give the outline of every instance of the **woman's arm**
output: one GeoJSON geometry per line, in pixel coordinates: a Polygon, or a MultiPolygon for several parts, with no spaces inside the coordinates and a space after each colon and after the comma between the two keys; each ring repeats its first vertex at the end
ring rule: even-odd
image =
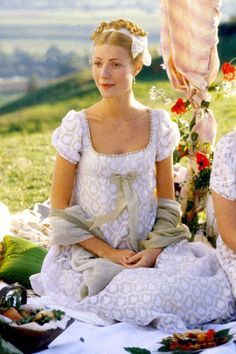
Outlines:
{"type": "Polygon", "coordinates": [[[232,201],[221,196],[217,193],[213,191],[212,190],[212,195],[214,208],[216,217],[217,225],[220,234],[225,244],[234,251],[236,251],[236,201],[232,201]]]}
{"type": "Polygon", "coordinates": [[[69,206],[72,194],[74,184],[75,172],[78,165],[72,163],[68,161],[62,157],[57,153],[54,169],[52,181],[51,191],[50,195],[51,205],[54,208],[63,209],[69,206]]]}
{"type": "MultiPolygon", "coordinates": [[[[70,203],[71,198],[73,189],[75,176],[75,172],[78,167],[78,165],[72,163],[66,160],[57,153],[56,160],[52,181],[51,194],[51,206],[54,208],[63,209],[68,207],[70,203]]],[[[113,249],[110,245],[103,241],[94,236],[79,243],[82,247],[99,257],[106,258],[120,264],[120,260],[125,256],[126,257],[132,256],[136,253],[131,250],[119,250],[113,249]]]]}
{"type": "Polygon", "coordinates": [[[171,156],[159,162],[156,162],[156,172],[157,190],[157,194],[158,198],[165,198],[175,200],[174,184],[173,163],[173,157],[171,156]]]}

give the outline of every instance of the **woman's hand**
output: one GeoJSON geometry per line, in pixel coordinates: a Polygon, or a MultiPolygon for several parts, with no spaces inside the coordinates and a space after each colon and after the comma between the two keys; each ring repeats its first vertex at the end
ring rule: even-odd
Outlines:
{"type": "Polygon", "coordinates": [[[123,265],[122,263],[124,259],[129,259],[131,257],[136,255],[136,254],[133,250],[129,249],[112,249],[112,251],[110,253],[106,258],[107,258],[113,261],[113,262],[118,264],[123,265]]]}
{"type": "Polygon", "coordinates": [[[157,258],[160,254],[162,252],[162,248],[157,248],[155,249],[149,249],[141,251],[129,257],[123,257],[123,258],[120,264],[124,266],[125,268],[129,268],[148,267],[153,267],[155,264],[157,258]]]}

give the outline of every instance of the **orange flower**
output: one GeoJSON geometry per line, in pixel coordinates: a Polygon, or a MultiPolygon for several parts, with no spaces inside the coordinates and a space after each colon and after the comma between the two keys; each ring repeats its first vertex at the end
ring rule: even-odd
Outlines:
{"type": "Polygon", "coordinates": [[[198,170],[200,171],[204,169],[209,166],[210,166],[210,162],[208,158],[207,159],[206,155],[200,152],[197,152],[196,154],[196,158],[198,166],[198,170]]]}
{"type": "Polygon", "coordinates": [[[236,77],[236,71],[235,67],[228,62],[225,62],[222,66],[222,71],[224,75],[224,80],[234,80],[236,77]]]}
{"type": "Polygon", "coordinates": [[[177,114],[182,114],[186,112],[186,108],[185,103],[182,98],[179,98],[171,109],[171,111],[177,114]]]}
{"type": "Polygon", "coordinates": [[[178,148],[177,148],[180,154],[180,156],[181,158],[187,155],[188,151],[188,149],[184,146],[180,144],[179,144],[178,148]]]}

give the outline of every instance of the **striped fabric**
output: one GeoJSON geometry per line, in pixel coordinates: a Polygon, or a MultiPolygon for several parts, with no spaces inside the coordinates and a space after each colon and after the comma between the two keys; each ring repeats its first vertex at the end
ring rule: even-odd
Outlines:
{"type": "MultiPolygon", "coordinates": [[[[199,150],[204,152],[204,143],[210,143],[213,147],[217,131],[217,124],[213,113],[209,110],[201,109],[201,105],[202,101],[209,101],[208,86],[216,77],[219,69],[219,60],[217,51],[218,35],[218,27],[220,16],[220,10],[221,0],[161,0],[161,41],[162,55],[168,76],[174,89],[184,93],[190,102],[194,110],[195,123],[191,131],[198,133],[199,150]]],[[[196,161],[196,150],[189,148],[189,156],[190,173],[184,189],[183,187],[181,191],[181,197],[182,201],[181,206],[184,216],[190,221],[194,218],[199,206],[197,199],[195,199],[195,191],[192,176],[199,171],[196,161]],[[187,200],[195,202],[191,210],[187,210],[187,200]]]]}
{"type": "Polygon", "coordinates": [[[216,46],[218,42],[217,30],[220,17],[220,6],[221,0],[161,0],[161,42],[162,54],[168,76],[174,89],[178,91],[184,92],[191,103],[197,109],[200,105],[202,100],[207,100],[207,87],[215,78],[219,69],[219,61],[216,46]]]}

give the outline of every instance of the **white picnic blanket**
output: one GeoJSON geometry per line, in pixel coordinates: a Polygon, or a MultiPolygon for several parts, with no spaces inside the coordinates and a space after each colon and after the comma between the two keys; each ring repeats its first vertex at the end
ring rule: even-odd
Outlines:
{"type": "MultiPolygon", "coordinates": [[[[123,347],[139,347],[148,349],[152,354],[156,354],[162,338],[172,334],[158,330],[150,325],[145,327],[124,322],[105,321],[94,313],[84,311],[77,311],[66,308],[60,307],[67,315],[76,319],[74,323],[70,326],[50,344],[48,349],[39,352],[34,354],[123,354],[127,353],[123,347]]],[[[24,237],[44,246],[48,247],[48,240],[49,242],[47,223],[42,223],[38,221],[41,214],[41,210],[36,209],[33,211],[26,210],[11,217],[11,226],[10,233],[20,237],[24,237]]],[[[236,346],[233,342],[225,346],[203,351],[204,354],[236,354],[236,346]]],[[[59,306],[51,302],[45,297],[32,297],[26,302],[58,308],[59,306]]],[[[218,330],[224,328],[232,328],[232,333],[236,333],[236,321],[222,325],[216,325],[206,326],[218,330]]],[[[47,212],[48,206],[43,205],[47,212]]],[[[46,219],[44,215],[41,221],[46,219]]]]}
{"type": "MultiPolygon", "coordinates": [[[[64,332],[51,343],[48,349],[37,353],[38,354],[97,354],[127,354],[123,347],[135,347],[146,348],[153,354],[158,354],[157,349],[162,338],[167,336],[171,333],[165,333],[150,326],[144,327],[123,323],[117,323],[103,327],[81,322],[77,320],[64,332]]],[[[215,348],[204,350],[203,354],[236,354],[236,344],[232,342],[231,343],[215,348]]],[[[215,326],[216,330],[227,328],[232,328],[232,332],[236,332],[236,322],[233,322],[226,325],[219,325],[215,326]]]]}
{"type": "MultiPolygon", "coordinates": [[[[124,347],[135,347],[146,348],[153,354],[158,354],[157,350],[160,346],[161,339],[173,334],[159,330],[151,326],[141,326],[124,322],[105,321],[94,313],[86,311],[74,310],[56,305],[50,298],[44,297],[33,297],[28,300],[29,304],[47,305],[51,307],[55,306],[65,312],[67,316],[72,316],[75,320],[67,329],[50,344],[48,349],[39,352],[34,354],[122,354],[129,353],[124,350],[124,347]]],[[[221,347],[204,350],[203,354],[236,354],[236,344],[231,342],[221,347]]],[[[236,321],[225,324],[213,324],[203,326],[203,329],[213,328],[218,331],[219,329],[231,328],[231,333],[236,333],[236,321]]]]}

